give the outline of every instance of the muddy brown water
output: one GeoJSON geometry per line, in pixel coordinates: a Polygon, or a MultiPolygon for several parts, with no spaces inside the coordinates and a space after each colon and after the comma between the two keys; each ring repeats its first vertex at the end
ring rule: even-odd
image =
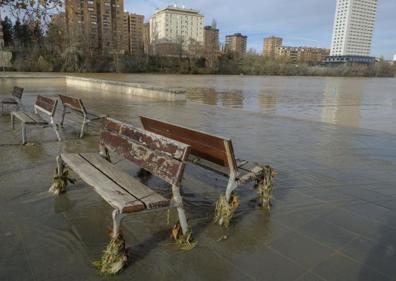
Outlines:
{"type": "MultiPolygon", "coordinates": [[[[272,165],[280,172],[275,182],[273,207],[270,215],[263,213],[257,205],[255,189],[250,185],[238,189],[241,205],[229,230],[225,232],[212,224],[214,203],[226,185],[226,179],[193,166],[188,166],[183,181],[183,197],[198,246],[191,252],[178,251],[170,242],[165,210],[129,215],[124,221],[122,228],[132,254],[131,263],[122,273],[109,279],[117,280],[394,280],[396,273],[394,262],[396,258],[396,146],[395,117],[396,81],[391,79],[249,77],[214,76],[96,75],[100,77],[173,87],[185,87],[188,91],[188,102],[165,102],[108,93],[67,89],[62,79],[53,78],[27,79],[0,79],[1,97],[17,84],[27,89],[23,100],[26,110],[31,110],[36,94],[53,96],[62,93],[81,97],[90,109],[140,126],[138,116],[142,114],[232,138],[237,156],[241,158],[272,165]],[[225,234],[229,239],[219,241],[225,234]]],[[[8,114],[0,117],[0,280],[110,280],[97,274],[90,263],[99,258],[108,241],[107,229],[111,226],[111,207],[81,181],[70,187],[66,194],[55,198],[46,193],[52,179],[56,155],[61,152],[97,152],[98,133],[96,125],[89,128],[87,137],[78,140],[78,117],[69,117],[62,132],[64,142],[58,143],[52,130],[48,128],[28,129],[29,146],[20,146],[20,130],[10,130],[8,114]]],[[[169,196],[169,186],[154,177],[147,183],[160,193],[169,196]]],[[[116,164],[132,175],[136,175],[137,168],[124,161],[116,164]]],[[[171,211],[171,223],[176,221],[176,213],[171,211]]]]}

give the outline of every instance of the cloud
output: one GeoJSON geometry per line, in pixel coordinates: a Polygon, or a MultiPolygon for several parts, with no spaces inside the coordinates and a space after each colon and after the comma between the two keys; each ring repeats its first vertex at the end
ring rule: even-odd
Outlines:
{"type": "MultiPolygon", "coordinates": [[[[205,17],[206,24],[210,24],[214,17],[217,21],[223,41],[225,35],[240,32],[248,36],[248,47],[261,51],[263,37],[271,35],[276,35],[284,38],[284,45],[330,47],[336,0],[247,0],[243,1],[237,0],[174,0],[170,2],[162,0],[125,0],[125,8],[129,11],[142,14],[148,19],[154,12],[156,8],[162,8],[175,3],[180,6],[184,5],[187,7],[199,10],[205,17]]],[[[378,4],[378,13],[376,27],[373,42],[372,54],[376,56],[382,55],[390,59],[396,51],[396,18],[394,14],[396,10],[396,0],[380,0],[378,4]]]]}

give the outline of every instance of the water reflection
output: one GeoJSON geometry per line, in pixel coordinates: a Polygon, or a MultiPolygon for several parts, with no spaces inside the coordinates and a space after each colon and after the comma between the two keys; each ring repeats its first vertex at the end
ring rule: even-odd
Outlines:
{"type": "Polygon", "coordinates": [[[258,102],[261,110],[269,111],[268,110],[274,111],[276,110],[277,102],[277,96],[273,94],[267,92],[264,89],[258,97],[258,102]]]}
{"type": "Polygon", "coordinates": [[[341,78],[336,79],[327,79],[324,92],[323,101],[323,107],[321,119],[324,122],[337,125],[352,127],[360,127],[362,98],[362,95],[365,84],[365,80],[353,80],[341,78]]]}
{"type": "Polygon", "coordinates": [[[218,105],[218,95],[219,95],[215,89],[211,88],[193,88],[195,89],[191,89],[188,93],[188,99],[194,102],[197,102],[210,105],[218,105]]]}
{"type": "Polygon", "coordinates": [[[229,91],[222,94],[221,97],[222,105],[226,107],[239,108],[243,108],[244,106],[244,102],[245,96],[243,95],[241,90],[235,90],[233,91],[229,91]]]}

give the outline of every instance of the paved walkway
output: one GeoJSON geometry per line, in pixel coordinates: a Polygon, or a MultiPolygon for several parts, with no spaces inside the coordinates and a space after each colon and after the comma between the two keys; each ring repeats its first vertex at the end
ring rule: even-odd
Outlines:
{"type": "MultiPolygon", "coordinates": [[[[123,272],[110,280],[285,280],[366,280],[370,281],[396,280],[396,136],[376,131],[342,128],[320,123],[218,108],[190,103],[165,103],[113,95],[80,93],[88,108],[137,125],[140,113],[217,134],[232,137],[238,157],[273,165],[279,173],[275,183],[273,208],[269,218],[258,208],[254,189],[250,185],[238,190],[242,203],[227,234],[212,224],[214,202],[226,184],[225,180],[198,168],[188,167],[184,181],[184,197],[195,237],[199,242],[197,248],[190,252],[179,251],[171,244],[165,211],[128,215],[122,228],[133,255],[132,264],[123,272]],[[229,236],[228,240],[217,242],[225,234],[229,236]]],[[[82,140],[77,139],[78,127],[67,121],[63,134],[66,140],[58,144],[51,128],[28,130],[28,140],[34,143],[21,147],[19,130],[11,131],[8,116],[1,116],[0,121],[0,280],[38,280],[102,280],[90,263],[99,257],[108,241],[108,236],[105,230],[111,226],[110,207],[81,181],[70,187],[67,194],[54,198],[47,193],[55,165],[55,156],[62,151],[97,151],[97,133],[91,128],[87,137],[82,140]]],[[[163,183],[153,178],[149,184],[166,196],[170,189],[163,183]]],[[[28,92],[25,101],[31,109],[35,93],[28,92]]],[[[133,173],[137,171],[122,161],[119,166],[133,173]]],[[[171,212],[171,222],[176,221],[176,214],[171,212]]]]}

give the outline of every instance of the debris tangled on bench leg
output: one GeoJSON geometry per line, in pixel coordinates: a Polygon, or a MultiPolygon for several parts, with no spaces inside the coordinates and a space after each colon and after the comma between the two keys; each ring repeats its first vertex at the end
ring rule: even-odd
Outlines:
{"type": "Polygon", "coordinates": [[[110,242],[107,246],[100,261],[97,261],[93,263],[96,268],[103,274],[115,274],[119,272],[119,271],[123,269],[127,261],[127,256],[126,254],[125,241],[120,233],[117,238],[112,238],[110,242]]]}
{"type": "Polygon", "coordinates": [[[215,215],[214,222],[217,224],[226,228],[228,227],[235,211],[239,206],[240,202],[238,197],[235,193],[231,193],[230,201],[227,201],[226,196],[222,194],[219,199],[216,203],[215,215]]]}
{"type": "Polygon", "coordinates": [[[172,229],[171,233],[171,237],[176,243],[179,248],[183,250],[190,250],[194,248],[196,246],[197,242],[193,239],[191,230],[190,230],[185,234],[183,234],[182,228],[180,224],[180,222],[177,222],[172,229]]]}
{"type": "Polygon", "coordinates": [[[180,192],[180,187],[176,185],[172,185],[172,189],[173,197],[174,204],[177,209],[179,219],[173,228],[171,233],[171,237],[175,240],[178,247],[183,250],[191,250],[196,246],[197,242],[193,240],[192,232],[188,225],[187,218],[183,205],[182,198],[180,192]]]}
{"type": "Polygon", "coordinates": [[[113,210],[113,230],[111,234],[111,241],[107,246],[100,261],[97,261],[93,263],[96,268],[103,274],[108,274],[112,275],[117,273],[123,269],[127,262],[127,257],[126,252],[125,241],[120,231],[120,226],[123,215],[117,210],[113,210]]]}
{"type": "Polygon", "coordinates": [[[53,195],[58,195],[62,193],[66,192],[66,188],[69,182],[70,183],[74,184],[75,180],[69,177],[69,171],[65,166],[59,155],[57,158],[57,167],[55,170],[54,181],[49,190],[49,192],[55,194],[53,195]]]}
{"type": "Polygon", "coordinates": [[[259,196],[260,204],[262,208],[269,211],[271,207],[272,194],[273,184],[273,179],[276,175],[277,174],[273,168],[269,166],[265,166],[263,171],[263,175],[256,181],[256,185],[254,186],[258,189],[257,190],[259,196]]]}

